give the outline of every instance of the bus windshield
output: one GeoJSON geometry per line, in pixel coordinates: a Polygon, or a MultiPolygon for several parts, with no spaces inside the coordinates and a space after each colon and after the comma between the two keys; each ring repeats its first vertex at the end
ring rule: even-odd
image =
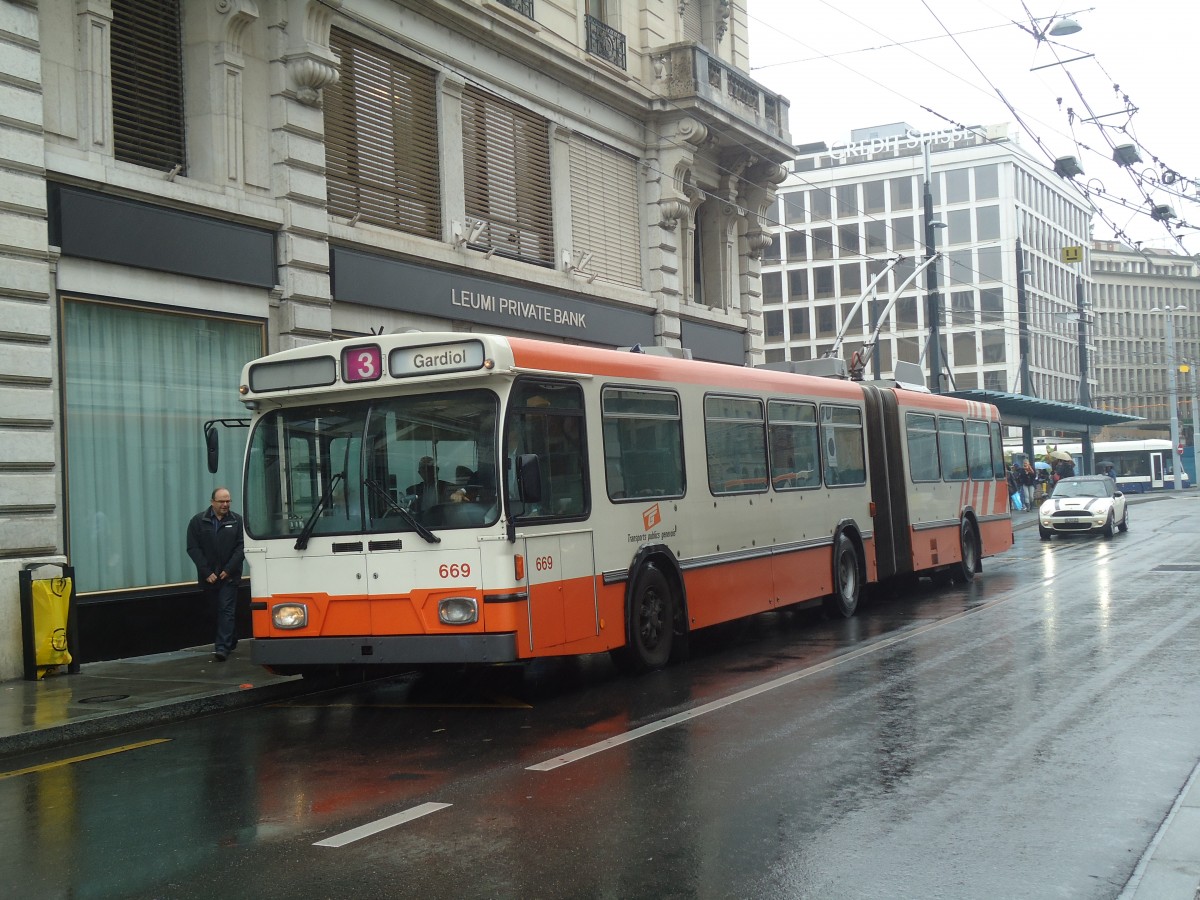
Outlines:
{"type": "Polygon", "coordinates": [[[498,519],[496,480],[498,399],[490,390],[467,390],[277,410],[263,415],[251,435],[246,469],[245,526],[254,538],[298,537],[319,506],[309,532],[315,535],[402,532],[490,525],[498,519]]]}

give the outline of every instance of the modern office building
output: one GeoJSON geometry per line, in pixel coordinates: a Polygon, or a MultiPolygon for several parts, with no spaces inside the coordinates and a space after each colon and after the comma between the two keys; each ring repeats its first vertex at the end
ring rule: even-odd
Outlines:
{"type": "Polygon", "coordinates": [[[1079,401],[1078,307],[1089,299],[1089,208],[1004,125],[919,134],[904,123],[854,131],[849,142],[800,146],[788,179],[780,186],[774,241],[764,257],[763,296],[764,349],[767,362],[818,358],[830,351],[844,326],[843,360],[866,351],[876,325],[882,320],[866,377],[891,374],[895,361],[930,362],[926,350],[930,329],[927,281],[924,271],[900,290],[925,257],[925,147],[929,150],[935,243],[942,255],[936,266],[943,390],[981,389],[1021,393],[1022,316],[1019,299],[1024,294],[1031,394],[1041,399],[1073,403],[1079,401]],[[887,271],[859,311],[852,310],[877,274],[887,271]],[[1024,262],[1018,265],[1018,241],[1024,262]]]}
{"type": "Polygon", "coordinates": [[[1142,417],[1145,421],[1112,429],[1113,437],[1135,434],[1167,436],[1171,415],[1171,373],[1174,369],[1177,417],[1185,443],[1192,443],[1192,400],[1198,392],[1197,368],[1200,364],[1200,266],[1194,258],[1162,250],[1136,250],[1115,242],[1096,241],[1092,244],[1091,266],[1094,283],[1093,299],[1096,389],[1095,404],[1114,411],[1142,417]]]}
{"type": "Polygon", "coordinates": [[[0,679],[22,671],[17,572],[29,564],[70,561],[81,597],[81,637],[90,655],[134,646],[100,643],[179,628],[202,620],[183,537],[188,517],[205,506],[215,483],[231,485],[239,509],[238,448],[227,438],[217,479],[206,472],[200,423],[241,413],[236,390],[242,364],[266,352],[381,329],[496,331],[594,345],[688,347],[696,357],[743,365],[761,355],[760,255],[771,242],[766,217],[792,151],[786,100],[749,79],[747,9],[719,0],[441,0],[0,0],[0,559],[0,679]]]}

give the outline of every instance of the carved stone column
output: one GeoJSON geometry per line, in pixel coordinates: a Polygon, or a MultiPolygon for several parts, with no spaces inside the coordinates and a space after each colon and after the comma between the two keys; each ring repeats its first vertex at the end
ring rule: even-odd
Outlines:
{"type": "Polygon", "coordinates": [[[248,29],[260,18],[257,0],[211,0],[203,5],[191,5],[185,11],[190,25],[184,33],[192,39],[185,49],[185,63],[196,75],[187,82],[185,110],[189,132],[206,135],[206,139],[194,141],[188,169],[192,176],[211,183],[240,186],[246,181],[246,112],[244,105],[246,60],[243,53],[243,45],[248,29]]]}
{"type": "Polygon", "coordinates": [[[752,161],[742,170],[739,193],[742,211],[741,236],[738,257],[738,291],[742,312],[749,321],[749,350],[751,364],[762,363],[763,357],[761,259],[763,251],[772,243],[772,233],[768,230],[773,221],[771,213],[777,202],[777,187],[786,177],[787,171],[784,167],[765,160],[752,161]]]}
{"type": "Polygon", "coordinates": [[[284,213],[284,223],[279,234],[277,252],[280,293],[278,323],[278,349],[286,349],[330,338],[332,327],[323,117],[320,90],[338,80],[337,58],[328,44],[333,11],[341,0],[277,0],[277,18],[268,24],[271,44],[271,103],[272,186],[277,202],[284,213]]]}
{"type": "Polygon", "coordinates": [[[77,44],[78,71],[77,76],[77,98],[80,126],[79,137],[81,148],[111,156],[113,149],[111,128],[112,110],[110,48],[110,37],[113,15],[110,0],[76,0],[77,44]]]}
{"type": "MultiPolygon", "coordinates": [[[[36,4],[8,2],[0,19],[0,79],[5,85],[4,140],[0,140],[0,286],[0,564],[0,680],[20,678],[22,667],[18,573],[26,562],[64,561],[61,470],[59,466],[57,329],[47,225],[43,120],[45,99],[39,57],[42,36],[36,4]]],[[[97,10],[98,34],[85,27],[83,33],[96,38],[87,49],[103,59],[107,47],[106,18],[97,10]]],[[[88,139],[104,141],[107,128],[88,139]]],[[[92,81],[103,94],[103,79],[92,81]]]]}
{"type": "Polygon", "coordinates": [[[646,197],[650,238],[648,251],[649,289],[657,302],[656,330],[660,343],[666,346],[680,346],[679,311],[690,300],[692,287],[691,257],[694,238],[694,209],[703,196],[696,188],[692,174],[699,148],[708,140],[708,130],[695,119],[684,117],[657,127],[660,137],[656,146],[650,149],[646,165],[646,197]]]}

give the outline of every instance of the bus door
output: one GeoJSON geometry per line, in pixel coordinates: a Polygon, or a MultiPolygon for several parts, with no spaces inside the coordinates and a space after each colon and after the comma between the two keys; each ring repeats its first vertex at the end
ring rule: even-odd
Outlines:
{"type": "Polygon", "coordinates": [[[529,617],[530,648],[546,649],[599,634],[593,534],[589,529],[523,537],[529,617]]]}
{"type": "Polygon", "coordinates": [[[1163,489],[1165,481],[1164,473],[1165,469],[1163,457],[1163,453],[1158,451],[1150,451],[1151,469],[1151,481],[1150,488],[1156,490],[1163,489]]]}

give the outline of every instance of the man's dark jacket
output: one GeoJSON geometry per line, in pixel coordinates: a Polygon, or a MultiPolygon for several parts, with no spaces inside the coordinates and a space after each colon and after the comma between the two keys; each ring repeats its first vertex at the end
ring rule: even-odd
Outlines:
{"type": "Polygon", "coordinates": [[[191,519],[187,533],[187,551],[197,568],[198,580],[203,587],[213,587],[206,582],[208,575],[225,571],[233,582],[240,580],[244,556],[243,523],[241,517],[230,510],[218,524],[211,506],[191,519]]]}

